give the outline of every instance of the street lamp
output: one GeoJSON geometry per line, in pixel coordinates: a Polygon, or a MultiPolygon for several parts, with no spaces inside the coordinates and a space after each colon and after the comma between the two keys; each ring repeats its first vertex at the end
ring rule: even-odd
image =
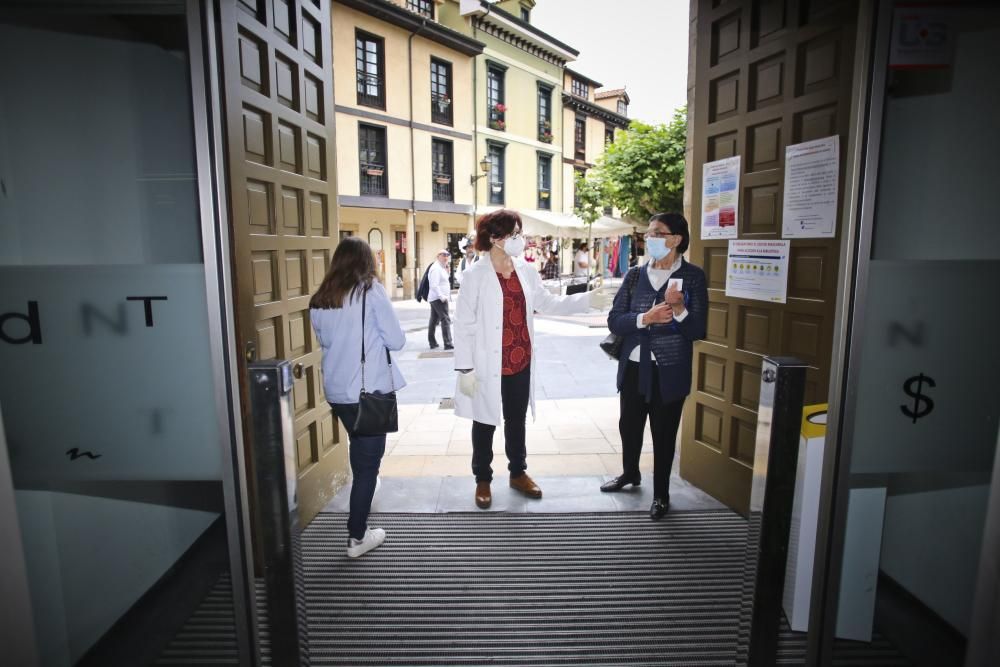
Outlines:
{"type": "Polygon", "coordinates": [[[474,185],[478,179],[483,177],[489,174],[492,165],[491,161],[489,157],[485,157],[480,161],[479,165],[482,173],[478,175],[470,175],[470,184],[474,185]]]}

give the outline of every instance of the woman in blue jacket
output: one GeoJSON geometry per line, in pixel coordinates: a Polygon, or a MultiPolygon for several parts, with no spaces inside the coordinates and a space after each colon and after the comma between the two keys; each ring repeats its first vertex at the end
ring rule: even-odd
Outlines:
{"type": "Polygon", "coordinates": [[[627,485],[640,485],[639,463],[646,420],[649,419],[654,451],[654,499],[650,508],[650,518],[658,521],[669,510],[669,479],[675,451],[676,436],[684,402],[691,389],[693,342],[705,338],[708,299],[705,272],[682,258],[690,239],[688,224],[681,214],[661,213],[651,217],[645,239],[648,263],[630,270],[615,298],[608,320],[610,331],[624,338],[619,362],[617,382],[620,395],[619,429],[622,442],[623,473],[600,487],[603,492],[617,492],[627,485]]]}
{"type": "Polygon", "coordinates": [[[407,340],[384,287],[375,279],[376,267],[372,250],[364,240],[356,237],[347,237],[338,244],[328,271],[321,285],[310,301],[310,319],[322,351],[323,384],[326,398],[348,432],[350,461],[353,477],[350,499],[347,556],[357,557],[379,546],[385,539],[384,529],[366,527],[386,439],[385,435],[361,435],[353,432],[361,387],[361,348],[363,340],[366,355],[365,374],[366,391],[386,393],[401,389],[406,384],[396,364],[390,365],[384,350],[401,350],[407,340]],[[362,304],[365,308],[365,326],[362,332],[362,304]]]}

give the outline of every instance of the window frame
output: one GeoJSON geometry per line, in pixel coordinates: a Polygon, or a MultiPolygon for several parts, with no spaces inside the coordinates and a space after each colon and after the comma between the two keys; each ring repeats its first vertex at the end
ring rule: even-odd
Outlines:
{"type": "Polygon", "coordinates": [[[536,158],[537,192],[537,208],[541,210],[552,210],[552,168],[553,158],[552,154],[539,151],[536,158]],[[546,167],[543,172],[543,165],[546,167]],[[543,193],[547,193],[544,198],[543,193]]]}
{"type": "Polygon", "coordinates": [[[555,89],[551,86],[538,82],[537,87],[536,111],[538,118],[538,140],[544,143],[552,143],[554,136],[552,125],[552,94],[555,89]],[[547,131],[548,137],[545,136],[547,131]]]}
{"type": "Polygon", "coordinates": [[[453,109],[454,105],[453,84],[453,66],[451,62],[431,55],[430,63],[431,121],[437,124],[449,126],[454,126],[454,116],[453,109]],[[443,74],[445,78],[444,95],[448,100],[446,111],[440,111],[441,107],[437,103],[441,93],[440,78],[443,74]]]}
{"type": "Polygon", "coordinates": [[[520,8],[520,18],[524,23],[530,23],[530,16],[531,10],[526,7],[522,6],[520,8]]]}
{"type": "Polygon", "coordinates": [[[355,58],[357,105],[386,110],[385,51],[385,39],[379,36],[360,29],[355,28],[355,58]],[[367,42],[372,42],[375,46],[376,94],[372,95],[366,91],[370,85],[367,78],[374,75],[367,71],[369,67],[367,42]],[[361,52],[365,54],[364,61],[359,57],[361,52]],[[362,64],[366,66],[364,70],[358,68],[362,64]]]}
{"type": "Polygon", "coordinates": [[[586,117],[577,115],[574,119],[574,156],[576,160],[586,161],[586,117]],[[580,129],[582,123],[582,133],[580,129]]]}
{"type": "Polygon", "coordinates": [[[435,21],[435,4],[433,0],[406,0],[405,5],[407,9],[419,15],[435,21]],[[426,10],[422,9],[426,6],[426,10]]]}
{"type": "Polygon", "coordinates": [[[618,114],[623,116],[627,116],[627,110],[628,104],[622,99],[618,99],[617,104],[617,110],[618,114]]]}
{"type": "Polygon", "coordinates": [[[585,99],[589,99],[589,84],[576,77],[571,77],[571,95],[585,99]]]}
{"type": "Polygon", "coordinates": [[[506,163],[505,155],[506,151],[506,144],[499,142],[487,141],[487,155],[489,156],[491,164],[488,174],[487,183],[489,188],[488,195],[488,200],[491,205],[505,205],[505,199],[506,189],[504,180],[506,163]],[[495,194],[493,189],[497,183],[501,190],[495,194]]]}
{"type": "Polygon", "coordinates": [[[388,197],[389,192],[388,171],[388,134],[386,126],[366,123],[358,123],[359,191],[359,195],[366,196],[388,197]],[[370,153],[372,149],[364,147],[367,145],[366,136],[375,136],[381,143],[380,147],[376,140],[376,150],[381,149],[382,165],[376,161],[363,159],[363,152],[370,153]],[[368,180],[369,185],[366,186],[366,179],[377,179],[381,186],[380,191],[376,191],[370,186],[373,181],[368,180]],[[366,172],[373,168],[382,168],[382,175],[371,175],[366,172]]]}
{"type": "Polygon", "coordinates": [[[487,61],[486,92],[487,116],[487,123],[493,130],[506,131],[505,84],[505,76],[506,68],[491,61],[487,61]],[[497,111],[495,107],[502,104],[504,111],[497,111]]]}
{"type": "Polygon", "coordinates": [[[432,189],[432,201],[454,202],[454,142],[449,140],[436,137],[431,138],[431,167],[432,189]],[[443,149],[443,171],[438,170],[438,149],[443,149]],[[448,185],[438,183],[438,178],[447,176],[449,180],[448,185]]]}

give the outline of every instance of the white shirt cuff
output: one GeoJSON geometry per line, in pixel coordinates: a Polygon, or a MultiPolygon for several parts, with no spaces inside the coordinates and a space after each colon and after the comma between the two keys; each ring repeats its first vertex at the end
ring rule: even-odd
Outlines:
{"type": "Polygon", "coordinates": [[[637,317],[636,324],[637,324],[637,328],[641,329],[646,328],[646,324],[645,326],[642,321],[644,313],[640,313],[637,317]]]}
{"type": "Polygon", "coordinates": [[[678,315],[674,315],[674,320],[678,322],[681,322],[688,316],[689,312],[686,308],[685,310],[682,314],[678,315]]]}

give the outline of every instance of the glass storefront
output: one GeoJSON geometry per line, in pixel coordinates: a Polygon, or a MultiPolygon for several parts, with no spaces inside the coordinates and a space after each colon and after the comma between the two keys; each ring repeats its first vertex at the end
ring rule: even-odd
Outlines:
{"type": "Polygon", "coordinates": [[[131,11],[127,5],[62,13],[0,15],[0,365],[0,405],[13,481],[41,665],[142,665],[182,653],[175,640],[206,600],[212,599],[218,655],[238,657],[231,599],[223,483],[227,434],[221,432],[211,346],[222,334],[210,326],[198,185],[187,19],[182,6],[172,12],[162,3],[131,11]]]}
{"type": "Polygon", "coordinates": [[[835,636],[870,643],[874,632],[888,638],[915,665],[962,665],[970,627],[997,439],[1000,405],[992,389],[1000,370],[1000,353],[991,336],[1000,326],[995,290],[1000,283],[1000,231],[990,199],[1000,175],[994,149],[1000,144],[1000,127],[995,120],[1000,88],[990,84],[1000,63],[1000,10],[897,6],[892,16],[892,36],[877,66],[886,72],[870,253],[860,262],[867,267],[867,283],[859,286],[853,386],[848,387],[844,440],[851,445],[846,518],[835,636]],[[937,37],[949,41],[937,50],[927,47],[937,37]]]}

